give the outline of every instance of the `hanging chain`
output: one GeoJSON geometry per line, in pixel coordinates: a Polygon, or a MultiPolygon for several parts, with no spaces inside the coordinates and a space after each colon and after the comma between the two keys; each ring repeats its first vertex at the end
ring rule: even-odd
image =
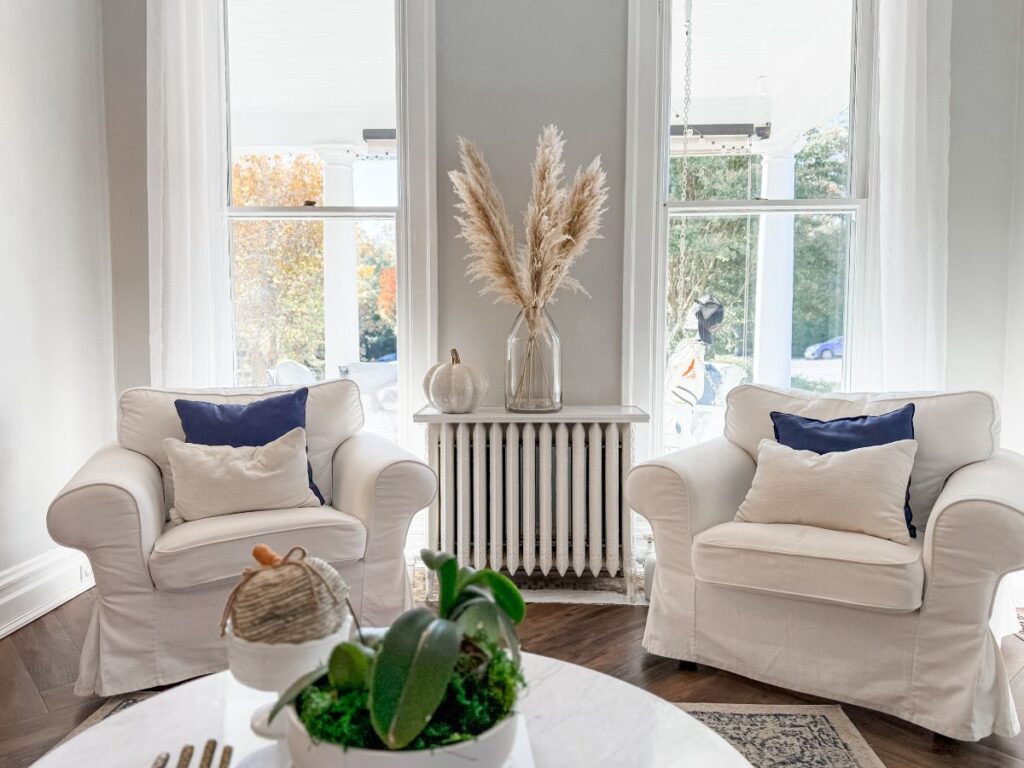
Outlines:
{"type": "Polygon", "coordinates": [[[692,92],[692,22],[693,0],[686,0],[685,7],[685,29],[684,62],[685,71],[684,76],[684,93],[682,117],[683,121],[682,181],[682,200],[689,200],[689,185],[688,166],[689,154],[688,150],[690,125],[689,124],[689,114],[692,92]]]}

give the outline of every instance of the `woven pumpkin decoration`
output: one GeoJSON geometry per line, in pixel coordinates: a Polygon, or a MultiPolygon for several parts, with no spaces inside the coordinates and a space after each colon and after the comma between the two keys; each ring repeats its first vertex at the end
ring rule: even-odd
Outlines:
{"type": "Polygon", "coordinates": [[[243,578],[229,596],[221,621],[222,636],[230,619],[233,634],[248,641],[274,644],[297,643],[323,638],[339,630],[348,610],[348,587],[334,568],[320,558],[308,557],[303,547],[295,547],[282,558],[267,545],[259,544],[253,550],[253,556],[260,566],[243,570],[243,578]]]}

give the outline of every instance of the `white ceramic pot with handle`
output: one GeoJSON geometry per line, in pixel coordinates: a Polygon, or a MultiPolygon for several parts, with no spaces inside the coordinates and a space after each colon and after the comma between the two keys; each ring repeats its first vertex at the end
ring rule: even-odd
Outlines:
{"type": "Polygon", "coordinates": [[[337,745],[314,741],[300,720],[294,706],[290,706],[278,716],[287,715],[286,740],[294,768],[465,768],[472,766],[499,768],[507,763],[515,743],[518,727],[523,727],[520,715],[512,714],[487,731],[472,740],[434,749],[393,751],[346,748],[337,745]]]}

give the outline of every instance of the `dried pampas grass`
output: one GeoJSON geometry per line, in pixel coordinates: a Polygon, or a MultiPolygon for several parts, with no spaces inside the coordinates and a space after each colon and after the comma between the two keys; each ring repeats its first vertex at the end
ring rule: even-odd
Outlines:
{"type": "Polygon", "coordinates": [[[456,219],[469,249],[467,272],[471,280],[484,283],[481,292],[526,309],[538,310],[552,300],[559,287],[586,292],[568,272],[593,239],[598,237],[607,194],[605,175],[598,156],[584,169],[578,169],[570,186],[564,189],[563,136],[552,124],[541,131],[532,170],[532,192],[524,217],[525,243],[516,245],[512,224],[480,148],[473,142],[460,138],[459,146],[462,171],[451,171],[449,175],[458,198],[456,219]]]}

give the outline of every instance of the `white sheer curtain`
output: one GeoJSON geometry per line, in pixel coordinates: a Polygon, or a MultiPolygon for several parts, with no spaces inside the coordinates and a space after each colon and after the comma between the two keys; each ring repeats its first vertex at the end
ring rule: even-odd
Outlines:
{"type": "Polygon", "coordinates": [[[868,207],[859,256],[854,266],[850,342],[851,384],[855,391],[942,389],[945,378],[947,237],[950,65],[952,0],[881,0],[874,4],[874,75],[867,120],[867,165],[865,179],[868,207]]]}
{"type": "MultiPolygon", "coordinates": [[[[952,0],[878,0],[874,5],[873,81],[867,119],[868,160],[865,177],[868,206],[861,247],[854,267],[850,340],[851,386],[856,391],[882,391],[942,389],[945,381],[948,172],[952,0]]],[[[1011,588],[1024,581],[1017,575],[1000,583],[992,609],[991,629],[998,638],[1019,630],[1011,588]]]]}
{"type": "Polygon", "coordinates": [[[222,3],[217,0],[147,0],[148,44],[147,54],[150,335],[152,383],[159,386],[229,386],[233,380],[233,356],[229,259],[223,211],[226,205],[226,143],[222,3]]]}

